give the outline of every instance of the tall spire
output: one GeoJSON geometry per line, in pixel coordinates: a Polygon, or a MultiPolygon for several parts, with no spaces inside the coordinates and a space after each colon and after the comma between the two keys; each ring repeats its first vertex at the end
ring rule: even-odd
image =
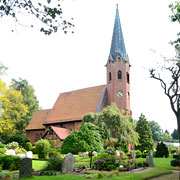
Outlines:
{"type": "Polygon", "coordinates": [[[124,42],[122,30],[120,20],[119,14],[118,5],[117,5],[115,18],[114,27],[112,39],[110,53],[110,58],[114,61],[118,55],[120,52],[120,54],[123,58],[125,61],[127,56],[125,46],[125,43],[124,42]]]}

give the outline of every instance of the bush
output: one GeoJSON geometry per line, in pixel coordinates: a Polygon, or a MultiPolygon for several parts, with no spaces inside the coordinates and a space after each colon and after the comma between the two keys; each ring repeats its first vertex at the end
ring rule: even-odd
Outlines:
{"type": "Polygon", "coordinates": [[[5,147],[8,149],[15,149],[19,148],[19,146],[18,142],[14,142],[14,141],[10,143],[8,143],[5,147]]]}
{"type": "Polygon", "coordinates": [[[135,150],[136,158],[138,158],[142,157],[142,154],[140,150],[135,150]]]}
{"type": "Polygon", "coordinates": [[[62,165],[63,160],[61,154],[58,152],[54,152],[56,151],[49,153],[49,157],[48,164],[46,169],[48,170],[61,171],[62,165]]]}
{"type": "Polygon", "coordinates": [[[37,154],[36,147],[37,146],[32,146],[31,152],[32,150],[33,154],[37,154]]]}
{"type": "Polygon", "coordinates": [[[180,160],[180,155],[173,155],[173,158],[179,160],[180,160]]]}
{"type": "Polygon", "coordinates": [[[37,142],[36,143],[36,150],[39,158],[47,159],[50,151],[51,151],[50,145],[49,141],[45,139],[42,139],[37,142]]]}
{"type": "Polygon", "coordinates": [[[93,162],[96,169],[101,170],[108,170],[115,169],[120,166],[121,162],[122,164],[120,157],[116,155],[113,155],[111,152],[113,151],[108,152],[110,153],[106,152],[102,153],[97,156],[93,158],[93,162]]]}
{"type": "Polygon", "coordinates": [[[171,166],[177,167],[175,166],[180,166],[180,160],[172,160],[171,162],[171,166]]]}
{"type": "Polygon", "coordinates": [[[10,171],[14,170],[18,170],[19,169],[20,161],[21,158],[17,156],[7,155],[0,155],[0,162],[3,170],[12,170],[10,171]]]}
{"type": "Polygon", "coordinates": [[[31,142],[27,142],[26,145],[25,149],[28,151],[31,151],[32,147],[32,143],[31,142]]]}
{"type": "Polygon", "coordinates": [[[167,146],[162,142],[157,144],[156,153],[156,157],[165,157],[163,156],[168,157],[169,155],[169,154],[167,146]]]}

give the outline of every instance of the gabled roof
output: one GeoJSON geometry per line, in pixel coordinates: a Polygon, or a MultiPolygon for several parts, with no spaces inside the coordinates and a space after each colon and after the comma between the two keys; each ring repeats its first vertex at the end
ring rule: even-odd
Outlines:
{"type": "Polygon", "coordinates": [[[126,61],[127,56],[126,51],[123,35],[123,34],[120,21],[118,6],[117,6],[115,18],[113,34],[112,39],[110,53],[110,58],[114,61],[117,57],[120,54],[125,61],[126,61]]]}
{"type": "Polygon", "coordinates": [[[94,114],[102,101],[101,98],[106,90],[105,85],[101,85],[101,86],[92,87],[73,91],[60,94],[54,106],[50,112],[47,116],[45,121],[44,124],[51,124],[55,123],[73,121],[77,120],[81,120],[84,115],[90,112],[94,112],[94,114]]]}
{"type": "Polygon", "coordinates": [[[52,126],[51,127],[58,137],[62,140],[63,140],[68,136],[70,135],[71,131],[69,129],[63,128],[52,126]]]}
{"type": "Polygon", "coordinates": [[[26,130],[30,130],[41,129],[45,129],[44,125],[43,127],[44,120],[45,122],[46,117],[50,111],[50,109],[46,109],[48,110],[39,110],[35,112],[29,124],[26,128],[26,130]]]}

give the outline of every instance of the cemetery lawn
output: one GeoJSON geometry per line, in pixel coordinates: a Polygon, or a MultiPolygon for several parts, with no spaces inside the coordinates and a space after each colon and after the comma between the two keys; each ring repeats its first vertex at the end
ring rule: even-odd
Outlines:
{"type": "MultiPolygon", "coordinates": [[[[130,173],[132,172],[121,172],[117,175],[119,176],[109,178],[113,180],[140,180],[147,179],[153,177],[160,176],[160,175],[172,173],[172,170],[177,169],[179,168],[173,167],[170,165],[170,161],[174,159],[170,158],[154,158],[155,167],[148,168],[144,170],[136,172],[130,173]]],[[[58,175],[56,176],[35,176],[32,178],[26,178],[26,180],[70,180],[87,180],[87,178],[75,175],[58,175]]],[[[98,178],[96,177],[100,174],[108,176],[107,175],[117,174],[117,171],[112,172],[94,171],[90,171],[88,175],[88,176],[95,177],[92,179],[97,180],[98,178]]],[[[33,161],[33,167],[36,168],[36,169],[45,167],[47,163],[46,161],[33,161]]],[[[78,161],[76,165],[82,164],[83,166],[83,161],[85,164],[89,164],[89,158],[76,157],[77,162],[78,161]]],[[[141,161],[145,161],[145,159],[143,158],[140,158],[136,159],[140,162],[141,161]]],[[[104,180],[110,179],[108,178],[103,178],[101,179],[104,180]]]]}

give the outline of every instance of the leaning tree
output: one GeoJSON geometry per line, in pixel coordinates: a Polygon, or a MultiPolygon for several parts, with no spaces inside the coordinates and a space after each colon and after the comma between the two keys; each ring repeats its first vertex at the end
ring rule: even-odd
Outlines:
{"type": "Polygon", "coordinates": [[[177,120],[178,130],[179,138],[180,136],[180,53],[177,49],[177,55],[175,58],[171,59],[169,59],[166,63],[166,65],[161,66],[161,72],[158,72],[158,69],[153,69],[155,68],[149,69],[151,78],[158,80],[160,82],[161,86],[163,89],[165,94],[169,99],[172,111],[173,111],[175,115],[177,120]],[[165,76],[163,76],[163,73],[165,73],[165,76]]]}

